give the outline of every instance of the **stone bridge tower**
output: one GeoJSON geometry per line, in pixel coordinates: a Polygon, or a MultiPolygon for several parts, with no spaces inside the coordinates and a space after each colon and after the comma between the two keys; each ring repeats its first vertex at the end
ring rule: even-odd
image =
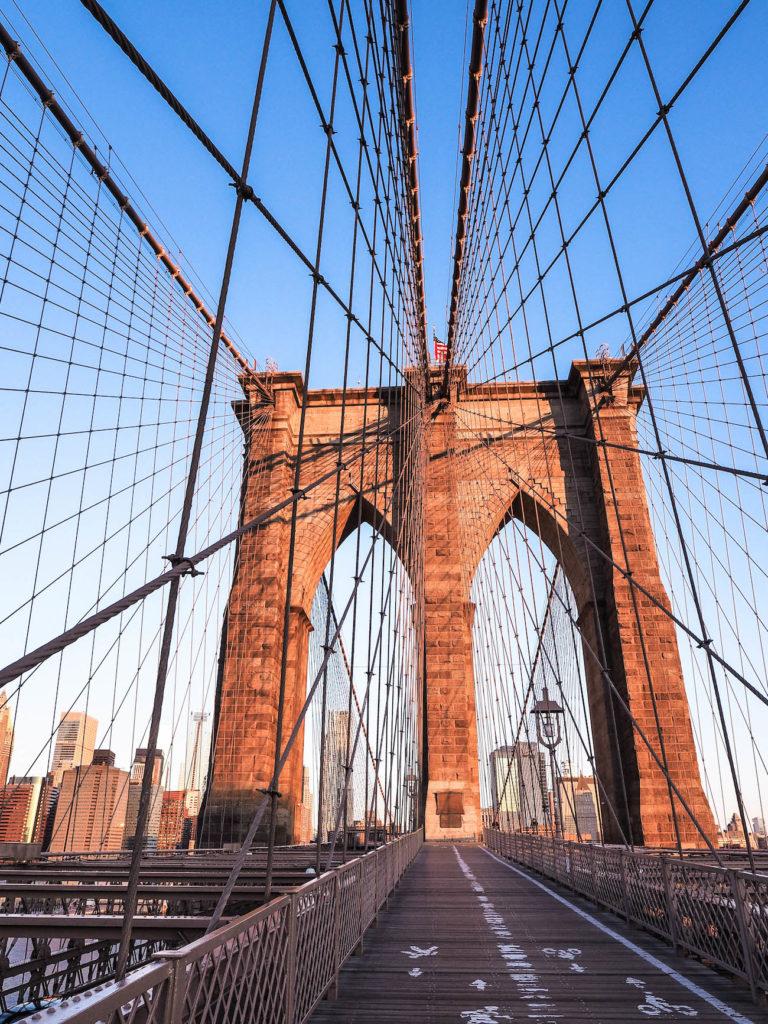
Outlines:
{"type": "MultiPolygon", "coordinates": [[[[575,362],[566,381],[467,385],[462,368],[454,369],[448,394],[423,408],[425,449],[423,511],[426,731],[424,802],[427,838],[473,838],[481,828],[473,664],[471,583],[481,558],[497,532],[514,516],[534,530],[559,561],[574,593],[583,640],[588,699],[607,842],[631,834],[635,843],[668,846],[675,842],[668,783],[605,680],[608,675],[707,833],[714,836],[714,821],[701,784],[674,625],[662,609],[670,605],[660,574],[637,445],[636,416],[644,396],[625,369],[606,391],[604,386],[619,362],[575,362]],[[656,602],[631,587],[618,567],[628,566],[637,582],[656,602]]],[[[240,841],[271,774],[283,639],[290,511],[242,538],[223,636],[211,772],[201,841],[208,846],[240,841]]],[[[308,393],[302,484],[328,476],[300,505],[289,624],[285,739],[305,698],[311,602],[333,548],[364,521],[382,530],[408,568],[410,553],[402,549],[397,488],[390,485],[402,470],[405,388],[347,390],[344,402],[344,433],[364,447],[370,434],[378,436],[375,458],[351,460],[347,443],[340,499],[336,502],[334,467],[342,412],[342,391],[320,390],[308,393]]],[[[245,382],[246,398],[237,410],[247,436],[241,512],[244,521],[281,502],[290,493],[303,389],[301,374],[280,372],[271,379],[272,402],[267,406],[260,388],[245,382]]],[[[281,776],[277,842],[291,842],[296,830],[296,809],[302,797],[302,737],[281,776]]],[[[701,845],[701,839],[680,807],[678,821],[685,845],[701,845]]]]}

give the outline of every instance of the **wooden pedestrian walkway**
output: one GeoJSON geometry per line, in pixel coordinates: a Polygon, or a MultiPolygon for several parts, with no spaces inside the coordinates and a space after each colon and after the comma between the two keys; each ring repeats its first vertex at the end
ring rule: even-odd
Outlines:
{"type": "Polygon", "coordinates": [[[480,846],[436,844],[425,846],[395,892],[377,927],[367,934],[364,954],[351,959],[341,973],[338,998],[321,1003],[313,1018],[314,1024],[406,1024],[505,1024],[510,1021],[561,1022],[601,1022],[687,1019],[698,1022],[768,1022],[768,1013],[753,1004],[746,989],[693,961],[675,955],[668,947],[548,882],[543,882],[495,858],[480,846]]]}

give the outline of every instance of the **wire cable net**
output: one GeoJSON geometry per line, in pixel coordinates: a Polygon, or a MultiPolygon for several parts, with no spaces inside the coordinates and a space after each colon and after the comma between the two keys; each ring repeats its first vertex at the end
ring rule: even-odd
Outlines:
{"type": "MultiPolygon", "coordinates": [[[[12,63],[6,65],[2,86],[3,150],[3,244],[2,313],[4,324],[2,566],[7,585],[2,597],[2,642],[8,661],[126,593],[164,569],[163,557],[173,551],[211,330],[68,141],[54,119],[31,94],[12,63]]],[[[111,692],[114,698],[95,709],[103,724],[98,745],[111,746],[117,712],[124,729],[155,668],[163,601],[155,596],[18,682],[8,697],[20,722],[45,694],[49,719],[39,743],[71,706],[88,709],[92,691],[111,692]]],[[[230,408],[240,391],[236,363],[225,350],[217,361],[211,414],[204,443],[199,484],[192,513],[191,545],[202,547],[236,524],[242,434],[230,408]]],[[[215,628],[218,592],[225,592],[232,554],[225,552],[208,567],[208,578],[196,596],[189,592],[182,612],[186,640],[179,643],[180,706],[203,699],[217,650],[205,646],[206,620],[215,628]]],[[[19,772],[27,775],[50,754],[50,738],[19,772]]],[[[141,725],[128,726],[140,746],[141,725]]]]}
{"type": "MultiPolygon", "coordinates": [[[[132,934],[134,915],[151,906],[138,889],[149,851],[176,844],[165,833],[172,794],[185,791],[186,842],[248,853],[254,840],[268,849],[261,863],[263,896],[268,899],[283,843],[317,841],[311,859],[318,874],[332,863],[339,835],[363,851],[416,826],[419,819],[420,653],[422,649],[420,503],[425,351],[421,237],[414,225],[415,135],[405,117],[409,27],[391,5],[331,4],[318,25],[333,59],[318,66],[302,20],[280,3],[269,10],[242,174],[211,143],[206,149],[235,185],[233,223],[220,298],[209,311],[149,227],[137,229],[135,210],[107,154],[71,136],[72,116],[40,89],[41,78],[8,34],[0,97],[3,363],[1,569],[9,583],[2,595],[3,709],[13,734],[12,775],[0,798],[7,819],[33,777],[42,777],[45,795],[29,835],[57,853],[108,854],[130,848],[121,942],[104,944],[103,957],[83,956],[82,985],[124,973],[159,947],[132,934]],[[238,234],[266,252],[264,282],[251,284],[268,325],[279,321],[302,374],[282,373],[270,359],[261,367],[234,346],[225,308],[229,284],[250,286],[239,267],[238,234]],[[276,129],[302,153],[292,170],[306,205],[279,210],[265,175],[258,196],[247,183],[251,145],[268,145],[276,129]],[[58,765],[62,718],[72,712],[98,720],[96,734],[79,738],[68,763],[58,765]],[[320,424],[308,397],[331,365],[340,367],[333,416],[320,424]],[[88,816],[101,763],[112,788],[88,816]],[[271,283],[274,270],[292,290],[289,310],[271,283]],[[282,78],[289,81],[295,117],[286,115],[282,78]],[[291,139],[292,123],[313,131],[291,139]],[[308,521],[322,531],[322,543],[304,525],[308,521]]],[[[24,976],[15,999],[55,992],[65,947],[53,941],[42,969],[24,976]]],[[[230,907],[244,864],[231,856],[207,920],[210,929],[230,907]]],[[[16,963],[34,958],[37,942],[21,937],[7,947],[16,963]]]]}
{"type": "MultiPolygon", "coordinates": [[[[766,776],[765,591],[766,378],[762,296],[765,283],[765,146],[761,143],[712,209],[699,210],[700,168],[684,158],[686,134],[702,113],[702,98],[750,23],[745,3],[707,21],[698,51],[659,73],[653,54],[675,51],[671,25],[662,24],[653,5],[504,4],[475,4],[474,24],[484,40],[480,57],[473,46],[467,118],[477,89],[468,165],[466,214],[459,208],[457,259],[448,330],[450,373],[466,375],[466,400],[457,415],[480,451],[467,504],[477,510],[491,492],[501,515],[512,519],[483,556],[474,582],[476,679],[483,800],[488,821],[578,838],[606,827],[621,842],[636,842],[624,813],[638,796],[632,772],[593,755],[598,690],[605,685],[611,730],[649,759],[647,784],[666,807],[677,844],[687,846],[693,832],[716,839],[710,809],[721,829],[731,820],[733,837],[763,830],[766,776]],[[706,805],[681,788],[673,766],[681,727],[665,719],[664,706],[687,696],[706,805]],[[551,759],[531,713],[544,685],[559,707],[562,736],[551,759]],[[607,618],[594,630],[587,607],[608,599],[633,639],[620,664],[611,663],[616,641],[607,618]],[[593,533],[584,465],[599,484],[608,511],[607,533],[593,533]],[[678,644],[684,689],[673,698],[664,682],[673,643],[678,644]],[[651,259],[654,233],[671,230],[680,241],[672,259],[651,259]],[[576,785],[593,790],[588,829],[574,814],[576,785]],[[519,381],[534,381],[536,411],[526,412],[519,381]],[[617,429],[617,407],[624,401],[636,411],[627,429],[617,429]],[[579,417],[572,417],[574,384],[584,389],[579,417]],[[522,763],[533,747],[542,764],[534,772],[522,763]],[[648,507],[648,533],[637,503],[648,507]],[[629,671],[644,681],[634,693],[629,671]]],[[[482,532],[484,515],[467,511],[467,544],[482,532]]]]}
{"type": "MultiPolygon", "coordinates": [[[[242,979],[264,1022],[284,995],[287,1020],[305,1021],[425,836],[456,841],[489,834],[499,849],[536,850],[537,835],[603,845],[606,859],[645,846],[722,861],[724,844],[737,843],[754,878],[764,834],[768,713],[765,540],[768,457],[764,291],[768,277],[766,140],[712,186],[685,142],[705,122],[705,98],[754,16],[747,0],[701,13],[685,46],[655,3],[475,0],[468,9],[468,78],[447,313],[445,358],[431,365],[427,348],[416,107],[408,4],[399,0],[338,0],[312,9],[278,0],[264,6],[241,157],[228,151],[97,0],[80,0],[118,60],[127,64],[214,174],[231,212],[215,300],[145,219],[110,144],[92,142],[8,26],[0,25],[7,61],[0,70],[0,543],[0,770],[0,831],[24,818],[23,842],[43,844],[31,890],[5,899],[18,916],[45,915],[53,937],[41,940],[26,920],[0,946],[6,1006],[115,979],[190,933],[204,937],[192,959],[147,975],[140,1002],[149,1020],[170,1003],[205,1021],[209,994],[242,979]],[[227,319],[242,298],[258,315],[252,357],[227,319]],[[119,937],[94,938],[93,916],[117,916],[119,937]],[[60,910],[87,942],[58,933],[60,910]],[[110,896],[84,894],[95,876],[110,896]],[[46,893],[55,871],[64,892],[46,893]]],[[[124,1019],[119,987],[105,986],[105,1019],[124,1019]]]]}

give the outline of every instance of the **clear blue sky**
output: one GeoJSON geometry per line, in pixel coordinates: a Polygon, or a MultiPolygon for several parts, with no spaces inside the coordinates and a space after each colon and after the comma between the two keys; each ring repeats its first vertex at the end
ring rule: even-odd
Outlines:
{"type": "MultiPolygon", "coordinates": [[[[104,151],[110,143],[145,197],[138,202],[161,236],[178,247],[212,294],[218,290],[232,204],[232,192],[223,173],[76,0],[1,0],[0,11],[104,151]],[[54,70],[35,33],[59,63],[54,70]],[[84,105],[61,83],[63,73],[84,105]]],[[[266,0],[186,0],[108,0],[108,10],[235,165],[240,160],[267,8],[266,0]]],[[[466,83],[465,52],[467,0],[413,0],[413,29],[429,320],[443,335],[451,262],[451,236],[455,218],[455,181],[466,83]]],[[[706,220],[764,138],[768,117],[768,64],[764,54],[768,28],[768,0],[754,0],[672,115],[675,131],[696,202],[706,220]]],[[[281,30],[276,33],[254,154],[252,184],[303,245],[311,249],[316,221],[323,137],[281,30]]],[[[262,361],[272,355],[283,370],[302,367],[306,342],[306,275],[252,210],[246,210],[228,313],[248,352],[262,361]]],[[[695,237],[662,134],[657,133],[610,202],[629,294],[639,293],[673,272],[695,237]]],[[[656,0],[644,34],[665,97],[677,87],[736,4],[722,0],[656,0]]],[[[617,167],[654,117],[655,108],[636,52],[626,66],[592,138],[607,176],[617,167]]],[[[594,99],[630,30],[624,0],[608,0],[603,5],[590,56],[579,74],[586,105],[594,99]]],[[[603,242],[588,231],[576,262],[583,314],[589,319],[618,304],[603,242]]],[[[309,61],[325,87],[331,45],[325,0],[292,0],[288,3],[309,61]]],[[[322,329],[314,385],[339,384],[341,357],[337,322],[332,332],[322,329]]],[[[592,202],[594,186],[583,168],[578,168],[564,197],[575,212],[592,202]]],[[[577,37],[592,3],[571,0],[567,13],[577,37]]],[[[334,251],[346,242],[341,232],[330,235],[327,255],[333,279],[334,251]]],[[[617,346],[626,338],[613,336],[610,328],[593,339],[617,346]]],[[[571,142],[566,133],[553,149],[571,142]]]]}
{"type": "MultiPolygon", "coordinates": [[[[2,8],[37,57],[42,53],[19,12],[27,16],[188,259],[212,291],[218,287],[232,198],[223,174],[76,0],[4,0],[2,8]]],[[[239,162],[267,6],[265,0],[230,0],[226,3],[173,0],[110,0],[108,10],[232,161],[239,162]]],[[[455,174],[465,90],[464,48],[467,0],[413,0],[413,25],[429,320],[443,333],[451,263],[450,240],[455,218],[455,174]]],[[[768,68],[763,49],[768,32],[768,2],[754,0],[675,112],[674,125],[699,208],[707,217],[743,166],[765,132],[768,68]]],[[[251,178],[257,190],[308,243],[314,229],[317,189],[307,195],[307,166],[320,133],[315,115],[306,107],[283,31],[276,32],[251,178]]],[[[644,289],[672,270],[694,236],[659,132],[617,195],[612,210],[631,291],[644,289]],[[668,193],[659,189],[659,180],[671,182],[668,193]]],[[[253,216],[246,219],[229,316],[255,357],[274,356],[284,369],[302,366],[305,341],[302,314],[293,319],[277,302],[254,302],[262,292],[292,300],[295,272],[272,258],[274,244],[253,216]]],[[[645,37],[664,95],[675,89],[736,4],[719,0],[657,0],[646,24],[645,37]]],[[[606,108],[603,136],[596,135],[606,171],[617,165],[655,113],[638,58],[632,58],[606,108]]],[[[629,32],[624,0],[611,0],[600,12],[590,61],[581,68],[580,81],[586,103],[594,96],[629,32]]],[[[288,4],[313,68],[329,65],[326,4],[307,2],[288,4]]],[[[586,311],[604,311],[613,297],[598,273],[580,282],[586,311]]],[[[573,0],[568,9],[574,40],[593,5],[573,0]]],[[[592,190],[586,181],[578,206],[592,190]]]]}
{"type": "MultiPolygon", "coordinates": [[[[89,111],[158,212],[187,259],[213,292],[218,287],[233,198],[224,175],[76,0],[20,0],[17,10],[11,1],[2,6],[26,44],[49,66],[18,9],[22,10],[53,54],[89,111]]],[[[130,0],[116,0],[105,6],[234,164],[239,164],[268,4],[254,0],[230,0],[226,3],[130,0]]],[[[423,208],[430,318],[442,334],[450,265],[450,242],[454,219],[454,179],[465,78],[464,67],[465,0],[446,0],[438,5],[415,3],[414,15],[423,208]]],[[[303,104],[303,88],[292,75],[295,59],[287,51],[284,32],[276,31],[253,167],[253,185],[299,233],[303,219],[313,226],[303,232],[308,242],[314,228],[319,183],[306,195],[308,176],[301,154],[311,159],[304,134],[315,143],[320,134],[316,120],[303,104]]],[[[273,245],[252,216],[246,218],[229,312],[231,320],[257,359],[272,355],[284,370],[303,365],[306,322],[297,317],[295,336],[287,336],[273,310],[264,329],[264,309],[252,300],[258,276],[271,273],[253,246],[273,245]]],[[[304,44],[319,63],[328,49],[326,4],[307,3],[290,5],[304,44]]]]}

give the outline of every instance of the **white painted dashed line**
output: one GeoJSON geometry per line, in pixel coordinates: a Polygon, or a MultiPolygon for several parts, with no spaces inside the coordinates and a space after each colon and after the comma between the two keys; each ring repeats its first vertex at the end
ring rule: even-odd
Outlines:
{"type": "Polygon", "coordinates": [[[498,912],[469,866],[463,859],[456,846],[452,846],[460,868],[476,895],[489,930],[499,939],[508,940],[497,943],[497,949],[506,966],[508,975],[515,984],[521,999],[526,1004],[528,1019],[539,1021],[546,1024],[559,1020],[562,1016],[547,987],[543,985],[524,949],[511,941],[512,935],[502,915],[498,912]]]}
{"type": "Polygon", "coordinates": [[[482,846],[481,850],[492,859],[520,876],[549,895],[555,900],[634,953],[653,967],[676,982],[737,1024],[754,1024],[754,1021],[703,989],[698,984],[667,965],[650,953],[612,929],[541,882],[516,866],[501,858],[482,846]]]}
{"type": "Polygon", "coordinates": [[[460,1013],[460,1018],[468,1024],[497,1024],[501,1021],[514,1021],[513,1017],[502,1013],[499,1007],[495,1005],[486,1005],[485,1007],[467,1010],[460,1013]]]}

